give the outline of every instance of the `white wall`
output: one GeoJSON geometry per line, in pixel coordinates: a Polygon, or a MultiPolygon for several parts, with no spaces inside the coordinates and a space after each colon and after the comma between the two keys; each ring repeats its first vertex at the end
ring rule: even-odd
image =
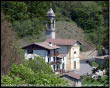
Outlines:
{"type": "Polygon", "coordinates": [[[72,47],[71,53],[72,57],[71,60],[71,70],[75,70],[74,67],[74,61],[76,61],[76,70],[79,70],[80,68],[80,57],[79,59],[80,55],[80,47],[76,42],[72,47]],[[74,53],[75,52],[77,53],[74,53]]]}
{"type": "Polygon", "coordinates": [[[80,53],[80,46],[78,44],[74,44],[72,48],[72,52],[73,54],[72,53],[73,56],[71,57],[75,58],[79,57],[80,53]],[[76,54],[73,53],[76,52],[76,54]]]}

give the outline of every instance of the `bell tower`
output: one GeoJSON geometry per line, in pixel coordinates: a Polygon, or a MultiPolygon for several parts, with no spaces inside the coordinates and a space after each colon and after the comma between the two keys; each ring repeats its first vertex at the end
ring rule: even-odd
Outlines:
{"type": "Polygon", "coordinates": [[[47,17],[46,30],[46,39],[55,39],[55,15],[51,7],[50,10],[49,9],[46,15],[47,17]]]}

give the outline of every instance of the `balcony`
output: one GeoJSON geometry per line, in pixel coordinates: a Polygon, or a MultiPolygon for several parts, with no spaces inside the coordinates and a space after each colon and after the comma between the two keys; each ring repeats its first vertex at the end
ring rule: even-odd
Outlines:
{"type": "Polygon", "coordinates": [[[63,73],[63,69],[56,69],[58,70],[54,70],[54,72],[63,73]]]}
{"type": "Polygon", "coordinates": [[[60,53],[55,53],[53,54],[48,54],[49,57],[56,56],[60,55],[58,54],[60,53]]]}
{"type": "Polygon", "coordinates": [[[58,60],[56,61],[54,61],[50,62],[50,65],[57,64],[61,64],[62,62],[58,60]]]}

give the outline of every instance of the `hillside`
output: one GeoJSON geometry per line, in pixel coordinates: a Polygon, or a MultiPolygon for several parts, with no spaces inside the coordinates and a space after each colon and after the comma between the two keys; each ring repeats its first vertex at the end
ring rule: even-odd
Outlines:
{"type": "Polygon", "coordinates": [[[78,26],[82,28],[85,34],[86,38],[82,38],[83,34],[79,34],[81,33],[76,29],[77,26],[68,29],[68,28],[69,26],[64,22],[58,23],[58,28],[57,27],[57,22],[56,25],[56,31],[58,29],[57,36],[63,38],[76,38],[77,40],[81,40],[81,41],[86,48],[87,49],[89,49],[92,44],[85,44],[88,42],[87,39],[94,44],[100,55],[102,54],[102,50],[104,46],[105,49],[108,49],[109,42],[108,42],[109,40],[108,35],[109,37],[108,17],[109,9],[109,5],[108,1],[99,2],[93,1],[86,2],[78,1],[64,1],[60,2],[56,1],[50,2],[43,1],[43,2],[38,1],[32,2],[7,2],[3,1],[1,5],[3,12],[6,16],[6,19],[12,23],[13,30],[16,32],[19,38],[22,43],[22,45],[28,43],[42,41],[46,40],[45,39],[44,34],[45,24],[46,18],[46,14],[49,8],[52,8],[55,13],[56,17],[56,21],[62,21],[75,22],[78,26]],[[69,37],[72,33],[73,37],[69,37]],[[71,29],[75,30],[73,31],[73,33],[71,29]],[[26,43],[23,41],[26,40],[26,43]],[[62,31],[60,31],[61,29],[62,27],[62,31]],[[66,28],[68,30],[66,32],[66,28]],[[60,27],[59,25],[60,23],[60,27]],[[63,30],[64,28],[64,32],[63,30]],[[63,32],[65,33],[62,33],[63,32]]]}
{"type": "MultiPolygon", "coordinates": [[[[80,28],[80,26],[79,28],[75,22],[71,22],[61,21],[57,21],[56,24],[56,38],[60,38],[65,39],[63,38],[68,39],[72,39],[80,41],[85,48],[85,50],[90,50],[94,48],[92,43],[88,43],[91,42],[85,39],[85,35],[83,29],[80,28]]],[[[19,41],[21,45],[22,46],[23,46],[29,43],[36,42],[37,42],[37,39],[33,39],[33,41],[29,40],[31,41],[24,39],[25,40],[21,39],[19,41]]],[[[45,39],[45,30],[44,30],[41,35],[38,42],[40,41],[44,41],[45,39]]]]}

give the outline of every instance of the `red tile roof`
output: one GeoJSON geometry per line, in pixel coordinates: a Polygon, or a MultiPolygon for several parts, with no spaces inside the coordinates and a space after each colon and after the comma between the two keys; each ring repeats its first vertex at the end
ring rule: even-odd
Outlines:
{"type": "Polygon", "coordinates": [[[55,49],[60,48],[60,47],[53,44],[52,43],[52,47],[51,45],[50,47],[48,42],[42,42],[40,43],[33,43],[23,47],[22,48],[30,46],[34,44],[42,47],[48,49],[55,49]]]}
{"type": "Polygon", "coordinates": [[[73,78],[78,79],[80,79],[80,75],[73,72],[67,72],[69,73],[65,73],[63,74],[73,78]]]}
{"type": "Polygon", "coordinates": [[[52,42],[53,44],[60,45],[72,45],[77,42],[76,40],[68,39],[62,39],[56,38],[58,39],[47,39],[46,42],[52,42]]]}
{"type": "Polygon", "coordinates": [[[51,45],[50,47],[48,42],[42,42],[40,43],[35,43],[35,44],[48,49],[55,49],[60,48],[60,47],[53,44],[52,43],[52,47],[51,45]]]}

